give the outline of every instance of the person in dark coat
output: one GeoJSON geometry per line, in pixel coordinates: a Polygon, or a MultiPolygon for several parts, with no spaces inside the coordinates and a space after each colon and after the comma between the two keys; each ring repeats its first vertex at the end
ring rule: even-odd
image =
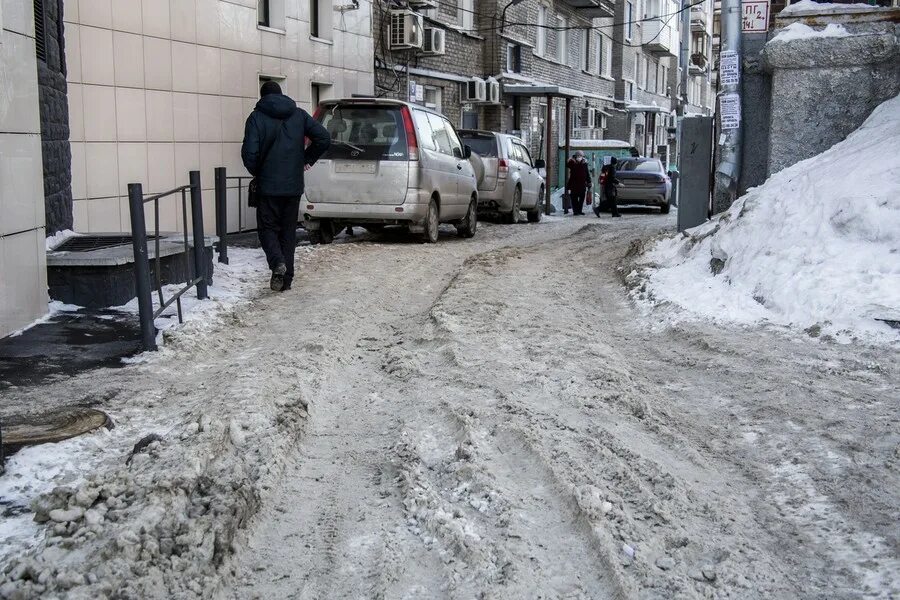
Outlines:
{"type": "Polygon", "coordinates": [[[304,171],[310,169],[330,146],[331,138],[327,130],[306,112],[297,106],[294,100],[283,94],[278,82],[268,81],[261,88],[261,98],[247,120],[241,152],[243,164],[256,179],[259,196],[257,211],[258,236],[272,273],[270,286],[273,291],[284,291],[290,289],[294,274],[294,258],[300,199],[304,191],[304,171]],[[306,147],[306,138],[312,142],[306,147]]]}
{"type": "Polygon", "coordinates": [[[611,157],[609,164],[603,166],[600,176],[603,188],[604,195],[607,203],[611,209],[612,217],[622,217],[618,210],[617,201],[617,185],[619,181],[616,176],[616,169],[617,161],[616,157],[611,157]]]}
{"type": "Polygon", "coordinates": [[[589,167],[582,151],[577,150],[567,163],[569,174],[566,190],[570,195],[572,204],[573,215],[584,215],[583,210],[586,194],[591,193],[592,182],[589,167]]]}

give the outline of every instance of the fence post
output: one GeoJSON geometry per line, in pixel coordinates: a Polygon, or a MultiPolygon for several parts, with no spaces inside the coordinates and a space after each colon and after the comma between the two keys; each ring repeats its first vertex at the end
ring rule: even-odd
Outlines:
{"type": "Polygon", "coordinates": [[[157,350],[155,325],[154,325],[150,275],[150,268],[147,245],[146,228],[142,187],[140,183],[128,184],[129,205],[133,247],[136,290],[138,302],[142,344],[145,351],[157,350]]]}
{"type": "Polygon", "coordinates": [[[208,298],[205,252],[205,238],[203,230],[202,199],[202,192],[200,171],[189,171],[190,184],[193,240],[194,244],[194,262],[195,278],[201,279],[197,284],[197,297],[202,300],[208,298]]]}
{"type": "Polygon", "coordinates": [[[218,262],[225,264],[229,264],[228,254],[227,229],[227,179],[225,167],[217,167],[215,170],[215,196],[216,218],[216,234],[218,238],[218,262]]]}

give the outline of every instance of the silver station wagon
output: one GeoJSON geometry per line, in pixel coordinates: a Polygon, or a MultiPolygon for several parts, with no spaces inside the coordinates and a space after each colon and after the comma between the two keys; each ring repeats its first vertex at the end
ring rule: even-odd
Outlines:
{"type": "Polygon", "coordinates": [[[443,115],[412,104],[394,100],[353,98],[325,101],[318,108],[314,116],[331,134],[333,145],[305,177],[305,200],[301,205],[301,213],[312,243],[329,243],[335,233],[345,226],[358,225],[375,232],[387,225],[403,225],[430,243],[437,242],[439,223],[454,224],[460,237],[471,238],[477,229],[478,192],[475,171],[469,160],[472,151],[462,143],[454,127],[443,115]]]}
{"type": "Polygon", "coordinates": [[[517,223],[522,210],[526,211],[529,222],[539,222],[541,218],[541,204],[544,194],[545,182],[539,171],[545,167],[544,160],[533,161],[525,144],[520,138],[505,134],[486,131],[461,130],[460,134],[463,140],[481,160],[484,166],[484,176],[479,182],[479,210],[484,213],[497,213],[507,223],[517,223]]]}

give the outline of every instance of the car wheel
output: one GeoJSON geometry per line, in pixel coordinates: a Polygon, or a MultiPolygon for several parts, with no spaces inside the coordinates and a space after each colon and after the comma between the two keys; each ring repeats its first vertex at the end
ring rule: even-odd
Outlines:
{"type": "Polygon", "coordinates": [[[543,212],[543,207],[545,188],[542,186],[538,195],[538,199],[534,207],[526,213],[527,217],[529,223],[537,223],[541,221],[543,212]]]}
{"type": "Polygon", "coordinates": [[[666,203],[660,205],[660,210],[661,214],[669,214],[671,206],[671,202],[667,201],[666,203]]]}
{"type": "Polygon", "coordinates": [[[473,199],[469,206],[465,219],[457,226],[457,232],[460,237],[465,238],[472,238],[475,234],[477,227],[478,218],[477,215],[477,202],[473,199]]]}
{"type": "Polygon", "coordinates": [[[521,208],[521,197],[522,195],[521,188],[517,186],[514,192],[512,207],[510,212],[504,215],[503,219],[505,223],[510,224],[518,223],[519,215],[521,208]]]}
{"type": "Polygon", "coordinates": [[[318,229],[308,230],[308,237],[311,245],[316,245],[321,244],[326,245],[332,243],[334,238],[333,227],[330,221],[321,221],[318,229]]]}
{"type": "Polygon", "coordinates": [[[425,220],[422,241],[426,243],[435,243],[438,241],[439,231],[439,213],[437,204],[435,200],[431,199],[425,220]]]}

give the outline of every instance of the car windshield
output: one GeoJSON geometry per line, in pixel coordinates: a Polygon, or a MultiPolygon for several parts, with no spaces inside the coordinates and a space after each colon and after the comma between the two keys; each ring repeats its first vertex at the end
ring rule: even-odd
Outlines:
{"type": "Polygon", "coordinates": [[[495,136],[488,134],[477,134],[462,132],[460,134],[464,144],[468,145],[473,152],[483,157],[495,158],[498,156],[497,141],[495,136]]]}
{"type": "Polygon", "coordinates": [[[329,132],[333,143],[324,156],[329,159],[356,160],[408,160],[408,145],[400,107],[390,106],[370,106],[353,104],[347,105],[326,106],[317,118],[329,132]]]}
{"type": "Polygon", "coordinates": [[[662,171],[659,161],[651,159],[650,160],[644,159],[646,160],[628,160],[622,161],[621,165],[618,170],[621,171],[643,172],[656,173],[661,173],[662,171]]]}

